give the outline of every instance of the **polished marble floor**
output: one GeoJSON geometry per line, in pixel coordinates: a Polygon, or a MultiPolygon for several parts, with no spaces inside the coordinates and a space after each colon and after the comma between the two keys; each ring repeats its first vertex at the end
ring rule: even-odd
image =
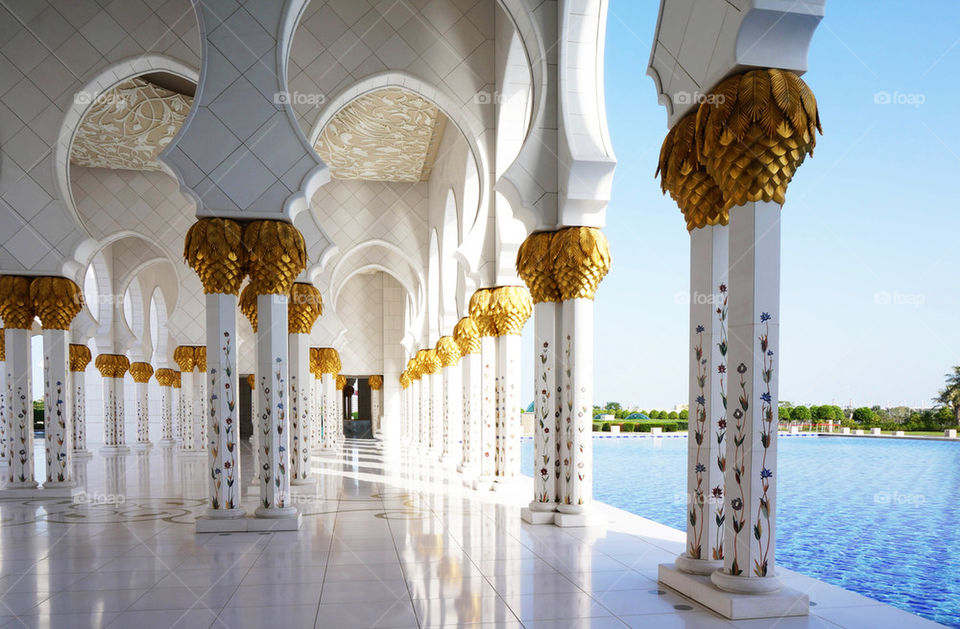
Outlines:
{"type": "MultiPolygon", "coordinates": [[[[316,457],[317,485],[297,488],[293,499],[304,515],[301,531],[196,535],[193,521],[205,508],[206,457],[179,454],[163,448],[78,462],[77,470],[87,494],[78,500],[0,500],[0,627],[221,628],[401,628],[462,626],[550,628],[696,627],[893,627],[902,628],[936,626],[917,617],[795,573],[784,572],[786,582],[811,594],[811,617],[730,623],[656,583],[657,564],[672,560],[683,547],[682,533],[605,505],[598,506],[604,525],[571,529],[521,524],[519,509],[529,498],[525,480],[504,490],[479,493],[463,487],[459,475],[403,450],[386,450],[376,441],[348,441],[340,453],[316,457]]],[[[250,486],[244,504],[251,513],[256,504],[257,486],[250,486]]]]}

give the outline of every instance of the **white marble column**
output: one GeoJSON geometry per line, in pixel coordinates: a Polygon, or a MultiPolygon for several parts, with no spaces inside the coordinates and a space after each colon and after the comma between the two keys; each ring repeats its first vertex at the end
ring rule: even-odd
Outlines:
{"type": "Polygon", "coordinates": [[[174,440],[182,449],[183,445],[183,440],[185,416],[184,399],[182,385],[184,373],[178,371],[177,379],[172,387],[173,401],[176,424],[175,422],[174,440]]]}
{"type": "Polygon", "coordinates": [[[262,473],[260,485],[260,505],[256,511],[257,517],[294,517],[298,515],[297,509],[288,504],[290,493],[290,442],[289,423],[287,415],[289,366],[288,355],[288,325],[287,300],[284,295],[272,294],[261,294],[257,300],[258,322],[257,344],[258,406],[261,418],[261,435],[260,450],[262,473]]]}
{"type": "Polygon", "coordinates": [[[256,383],[257,379],[255,374],[247,375],[248,385],[251,391],[250,396],[251,418],[252,428],[250,442],[251,448],[252,468],[253,472],[249,484],[259,486],[259,481],[262,470],[262,466],[260,458],[260,438],[261,434],[260,419],[257,409],[257,402],[258,396],[256,383]]]}
{"type": "Polygon", "coordinates": [[[205,515],[211,518],[235,518],[245,516],[245,510],[241,508],[241,459],[239,445],[239,416],[238,403],[239,381],[237,369],[237,295],[230,293],[210,293],[205,296],[206,302],[206,372],[203,376],[206,382],[206,421],[196,422],[206,427],[209,438],[208,456],[209,502],[205,515]]]}
{"type": "Polygon", "coordinates": [[[193,387],[192,392],[193,419],[192,424],[192,442],[193,450],[201,454],[208,450],[207,433],[208,414],[207,385],[207,372],[206,357],[204,356],[202,364],[198,364],[194,369],[192,383],[193,387]]]}
{"type": "Polygon", "coordinates": [[[334,426],[335,441],[340,446],[344,440],[344,426],[345,414],[344,391],[345,384],[342,376],[338,374],[336,384],[336,394],[335,398],[336,408],[336,420],[334,426]]]}
{"type": "Polygon", "coordinates": [[[558,359],[557,347],[561,322],[560,318],[562,309],[559,303],[552,301],[541,301],[534,306],[534,454],[532,474],[534,487],[534,496],[529,505],[529,512],[523,511],[524,520],[531,521],[553,522],[552,515],[557,505],[560,463],[558,433],[558,420],[561,415],[557,365],[558,359]]]}
{"type": "Polygon", "coordinates": [[[440,461],[443,452],[444,412],[444,393],[442,367],[441,370],[429,375],[430,389],[430,409],[431,413],[430,424],[430,455],[434,461],[440,461]]]}
{"type": "Polygon", "coordinates": [[[5,360],[5,333],[3,328],[0,328],[0,465],[6,466],[8,463],[8,430],[6,376],[7,374],[5,360]]]}
{"type": "Polygon", "coordinates": [[[137,435],[136,448],[146,448],[151,446],[149,435],[149,403],[148,384],[153,372],[152,367],[147,363],[135,363],[131,364],[130,373],[134,380],[134,384],[136,403],[136,413],[137,421],[136,425],[137,435]]]}
{"type": "Polygon", "coordinates": [[[413,432],[411,444],[418,452],[423,447],[424,425],[423,416],[421,406],[422,399],[421,394],[421,376],[417,374],[411,383],[411,419],[412,417],[411,427],[413,432]]]}
{"type": "Polygon", "coordinates": [[[42,487],[49,488],[74,487],[72,456],[72,439],[71,412],[73,407],[72,400],[72,381],[68,372],[70,338],[69,329],[44,329],[42,333],[44,358],[44,417],[46,464],[46,479],[42,487]]]}
{"type": "Polygon", "coordinates": [[[322,447],[322,374],[318,369],[312,375],[310,407],[311,419],[311,450],[315,452],[319,451],[322,447]]]}
{"type": "Polygon", "coordinates": [[[87,447],[86,404],[85,387],[85,371],[91,359],[91,352],[87,346],[80,344],[71,344],[69,360],[70,378],[72,389],[73,418],[72,425],[72,441],[73,457],[88,457],[92,454],[87,447]]]}
{"type": "Polygon", "coordinates": [[[155,378],[160,386],[160,410],[161,416],[160,429],[161,431],[159,445],[169,447],[175,443],[173,436],[173,412],[174,396],[175,392],[173,386],[177,379],[177,373],[171,369],[167,368],[160,368],[155,374],[155,378]]]}
{"type": "Polygon", "coordinates": [[[196,386],[194,381],[197,377],[193,368],[188,371],[181,371],[180,401],[181,410],[180,433],[180,450],[184,452],[197,452],[197,447],[194,442],[195,436],[194,422],[199,420],[194,417],[195,409],[194,399],[196,386]]]}
{"type": "Polygon", "coordinates": [[[101,450],[106,453],[127,453],[130,449],[126,446],[124,425],[125,421],[124,402],[124,376],[129,367],[129,361],[125,356],[114,354],[102,354],[97,357],[95,364],[102,376],[103,388],[104,428],[104,446],[101,450]]]}
{"type": "Polygon", "coordinates": [[[420,398],[419,403],[420,425],[420,449],[423,454],[429,455],[431,447],[432,429],[432,409],[431,382],[429,373],[425,372],[421,374],[419,381],[419,390],[420,398]]]}
{"type": "Polygon", "coordinates": [[[592,431],[593,373],[593,303],[591,299],[579,298],[566,300],[562,304],[561,351],[561,366],[560,383],[562,412],[560,420],[560,480],[557,510],[562,514],[580,515],[587,511],[592,500],[592,431]]]}
{"type": "Polygon", "coordinates": [[[481,336],[481,399],[479,429],[480,446],[479,451],[480,458],[478,471],[480,479],[487,480],[492,480],[496,473],[496,441],[497,433],[496,429],[498,400],[497,391],[498,384],[497,373],[497,345],[496,338],[492,336],[481,336]]]}
{"type": "Polygon", "coordinates": [[[460,472],[467,476],[471,476],[477,473],[480,457],[480,429],[479,420],[482,407],[482,397],[481,393],[482,385],[482,359],[480,353],[473,352],[464,354],[461,361],[462,409],[462,446],[460,472]]]}
{"type": "Polygon", "coordinates": [[[336,407],[334,400],[336,395],[335,379],[335,375],[325,371],[321,376],[321,387],[322,391],[321,402],[322,426],[322,442],[324,450],[332,450],[335,446],[335,437],[334,430],[336,407]]]}
{"type": "Polygon", "coordinates": [[[686,512],[686,550],[675,561],[677,568],[695,574],[709,574],[723,565],[723,521],[725,514],[723,495],[725,457],[726,393],[728,231],[725,225],[707,226],[690,231],[690,305],[689,410],[686,512]]]}
{"type": "Polygon", "coordinates": [[[309,334],[297,333],[288,335],[289,362],[290,366],[289,404],[291,455],[290,483],[300,485],[312,482],[310,434],[309,392],[313,379],[310,373],[309,342],[309,334]]]}
{"type": "Polygon", "coordinates": [[[441,461],[446,465],[454,465],[461,460],[462,414],[462,371],[460,365],[456,364],[446,364],[442,369],[443,403],[442,421],[443,425],[443,447],[441,461]]]}
{"type": "Polygon", "coordinates": [[[724,534],[724,567],[711,575],[714,584],[727,591],[747,593],[776,591],[782,585],[776,575],[775,562],[779,340],[780,271],[780,206],[772,202],[752,202],[730,210],[729,235],[729,310],[728,397],[732,402],[726,442],[727,471],[724,490],[727,511],[724,534]]]}
{"type": "Polygon", "coordinates": [[[34,469],[34,451],[32,385],[31,337],[29,329],[12,328],[8,322],[4,329],[5,345],[6,390],[8,433],[8,469],[7,488],[16,489],[29,489],[37,487],[34,469]]]}
{"type": "Polygon", "coordinates": [[[517,479],[520,473],[521,404],[520,397],[521,363],[521,336],[513,334],[504,334],[496,338],[497,344],[498,372],[497,383],[498,393],[496,431],[497,464],[496,473],[497,481],[512,481],[517,479]]]}

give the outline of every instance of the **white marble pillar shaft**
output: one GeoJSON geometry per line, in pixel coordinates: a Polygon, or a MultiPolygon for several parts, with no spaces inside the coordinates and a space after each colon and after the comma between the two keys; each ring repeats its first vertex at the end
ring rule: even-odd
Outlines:
{"type": "Polygon", "coordinates": [[[690,271],[690,303],[689,410],[686,512],[686,551],[675,561],[678,569],[697,574],[709,574],[722,566],[723,553],[722,524],[725,513],[723,500],[724,446],[726,411],[726,336],[728,250],[727,227],[718,225],[691,230],[690,271]]]}
{"type": "Polygon", "coordinates": [[[529,506],[532,511],[550,512],[556,509],[560,464],[559,456],[558,421],[561,411],[558,387],[557,351],[558,333],[561,323],[561,306],[555,302],[542,302],[534,305],[534,449],[532,476],[534,480],[534,497],[529,506]]]}
{"type": "Polygon", "coordinates": [[[5,364],[6,372],[8,444],[8,488],[35,488],[37,484],[34,471],[34,448],[33,425],[31,335],[29,330],[15,329],[8,327],[4,329],[6,359],[5,364]]]}
{"type": "MultiPolygon", "coordinates": [[[[260,442],[261,432],[260,419],[257,408],[258,393],[255,385],[251,390],[250,400],[252,429],[251,436],[251,455],[253,464],[252,467],[253,471],[250,483],[259,486],[259,481],[262,471],[262,463],[260,457],[260,442]]],[[[260,381],[254,376],[255,383],[260,381]]]]}
{"type": "Polygon", "coordinates": [[[207,372],[195,367],[193,372],[192,389],[192,405],[193,409],[192,422],[192,443],[194,451],[203,452],[207,451],[207,441],[208,403],[206,397],[207,381],[207,372]]]}
{"type": "Polygon", "coordinates": [[[207,372],[202,377],[206,384],[206,421],[196,422],[206,427],[206,435],[209,439],[208,450],[209,505],[205,515],[216,518],[234,518],[242,516],[246,513],[241,507],[241,461],[239,445],[239,420],[238,403],[239,381],[237,369],[237,295],[216,293],[206,295],[206,362],[207,372]]]}
{"type": "MultiPolygon", "coordinates": [[[[9,458],[8,450],[9,438],[8,440],[9,432],[7,412],[7,396],[6,379],[7,373],[5,361],[0,361],[0,460],[5,466],[8,462],[9,458]]],[[[1,328],[0,334],[4,334],[1,328]]]]}
{"type": "Polygon", "coordinates": [[[322,377],[318,377],[315,373],[311,379],[310,409],[311,419],[311,435],[310,442],[312,451],[318,451],[322,445],[322,377]]]}
{"type": "Polygon", "coordinates": [[[297,514],[296,508],[288,504],[290,492],[290,437],[287,413],[288,405],[288,328],[287,299],[280,295],[258,295],[257,372],[258,407],[261,417],[261,439],[260,446],[262,477],[260,483],[260,505],[256,511],[257,517],[291,517],[297,514]]]}
{"type": "Polygon", "coordinates": [[[370,390],[371,401],[371,430],[374,436],[379,435],[380,423],[380,402],[381,390],[370,390]]]}
{"type": "Polygon", "coordinates": [[[195,451],[194,438],[195,431],[193,425],[195,421],[194,415],[195,407],[193,401],[195,388],[194,383],[195,376],[193,371],[188,372],[181,372],[181,386],[179,390],[180,412],[179,432],[181,450],[188,452],[195,451]]]}
{"type": "Polygon", "coordinates": [[[419,378],[420,412],[420,447],[422,451],[429,454],[431,446],[432,432],[431,386],[430,375],[425,373],[419,378]]]}
{"type": "Polygon", "coordinates": [[[161,431],[159,444],[163,445],[170,445],[174,443],[173,434],[173,400],[174,390],[172,386],[164,386],[160,385],[160,404],[161,418],[160,427],[161,431]]]}
{"type": "Polygon", "coordinates": [[[423,447],[423,436],[424,432],[423,428],[424,424],[421,406],[421,397],[420,393],[421,387],[421,379],[419,378],[411,381],[411,400],[412,418],[411,427],[413,431],[412,438],[412,444],[419,449],[423,447]]]}
{"type": "Polygon", "coordinates": [[[322,396],[321,400],[322,428],[322,436],[323,448],[326,450],[334,449],[336,442],[335,428],[336,416],[336,409],[335,398],[337,394],[335,379],[335,375],[330,373],[323,373],[321,378],[322,396]]]}
{"type": "Polygon", "coordinates": [[[72,459],[72,384],[68,369],[70,339],[68,330],[44,329],[42,333],[44,360],[44,421],[46,465],[46,479],[43,487],[74,487],[72,459]]]}
{"type": "Polygon", "coordinates": [[[137,424],[137,445],[146,446],[151,444],[149,436],[149,411],[148,388],[148,383],[134,382],[136,402],[137,424]]]}
{"type": "Polygon", "coordinates": [[[724,568],[712,574],[712,580],[718,587],[735,592],[773,591],[781,586],[775,570],[777,452],[780,273],[780,206],[771,202],[756,202],[733,208],[730,213],[729,238],[729,262],[729,312],[728,396],[731,401],[726,441],[725,497],[727,510],[724,535],[724,568]]]}
{"type": "Polygon", "coordinates": [[[304,484],[311,481],[311,458],[309,394],[313,379],[309,369],[309,334],[288,334],[289,370],[289,417],[291,448],[291,460],[290,479],[292,484],[304,484]]]}
{"type": "Polygon", "coordinates": [[[483,478],[492,478],[496,472],[496,429],[498,398],[497,393],[497,343],[495,337],[483,336],[481,340],[481,401],[479,426],[480,446],[479,475],[483,478]]]}
{"type": "Polygon", "coordinates": [[[76,371],[70,373],[70,378],[72,382],[73,421],[72,426],[72,445],[74,454],[87,454],[86,413],[85,380],[85,372],[81,371],[76,371]]]}
{"type": "Polygon", "coordinates": [[[461,460],[462,416],[462,370],[460,364],[444,366],[442,371],[443,387],[443,445],[442,460],[448,464],[455,463],[461,460]]]}
{"type": "Polygon", "coordinates": [[[567,514],[583,514],[589,507],[592,497],[592,437],[593,369],[593,300],[581,298],[563,301],[562,307],[561,343],[560,347],[562,368],[559,379],[561,392],[561,405],[562,411],[558,438],[560,442],[560,489],[557,511],[567,514]]]}
{"type": "Polygon", "coordinates": [[[477,471],[481,454],[480,449],[481,443],[479,422],[482,410],[482,358],[480,353],[468,353],[461,358],[462,412],[462,446],[460,472],[470,475],[477,471]]]}
{"type": "Polygon", "coordinates": [[[444,414],[444,401],[443,376],[442,371],[428,375],[430,386],[430,452],[434,460],[439,460],[443,452],[444,414]]]}
{"type": "Polygon", "coordinates": [[[521,359],[521,339],[520,335],[506,334],[497,337],[498,379],[498,391],[496,433],[497,464],[496,475],[500,480],[516,479],[520,473],[521,404],[520,399],[521,359]]]}
{"type": "Polygon", "coordinates": [[[124,404],[124,378],[103,377],[104,437],[104,445],[107,450],[126,451],[124,423],[125,419],[124,404]]]}

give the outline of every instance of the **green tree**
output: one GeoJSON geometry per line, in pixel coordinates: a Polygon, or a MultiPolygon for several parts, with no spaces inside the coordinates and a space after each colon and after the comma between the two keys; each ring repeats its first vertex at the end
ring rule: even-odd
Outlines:
{"type": "Polygon", "coordinates": [[[787,422],[792,421],[792,411],[793,409],[789,406],[781,406],[778,408],[779,420],[787,422]]]}
{"type": "Polygon", "coordinates": [[[868,424],[873,422],[876,416],[873,410],[867,407],[859,407],[853,411],[853,420],[860,424],[868,424]]]}
{"type": "Polygon", "coordinates": [[[618,402],[607,402],[605,408],[608,411],[617,411],[621,410],[621,404],[618,402]]]}
{"type": "Polygon", "coordinates": [[[811,406],[810,409],[812,419],[819,421],[826,421],[829,419],[830,411],[829,407],[825,405],[818,406],[811,406]]]}
{"type": "Polygon", "coordinates": [[[810,421],[811,417],[811,413],[809,408],[803,405],[794,407],[791,411],[791,415],[792,421],[801,422],[805,422],[810,421]]]}
{"type": "Polygon", "coordinates": [[[686,420],[690,419],[689,418],[689,411],[686,409],[680,411],[679,415],[679,419],[686,420]]]}
{"type": "Polygon", "coordinates": [[[672,411],[668,413],[668,419],[679,419],[679,415],[676,411],[672,411]]]}
{"type": "Polygon", "coordinates": [[[934,400],[937,404],[950,410],[953,416],[953,423],[960,423],[960,366],[954,366],[952,373],[945,374],[946,384],[944,389],[940,391],[938,395],[934,400]]]}

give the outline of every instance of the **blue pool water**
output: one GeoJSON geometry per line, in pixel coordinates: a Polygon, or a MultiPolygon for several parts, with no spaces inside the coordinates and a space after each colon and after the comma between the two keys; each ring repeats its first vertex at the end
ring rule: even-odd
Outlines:
{"type": "MultiPolygon", "coordinates": [[[[960,627],[960,444],[936,441],[895,441],[891,439],[789,437],[780,439],[776,558],[780,565],[945,624],[960,627]]],[[[686,438],[594,438],[595,499],[681,530],[685,527],[684,507],[686,438]]],[[[529,475],[532,468],[532,439],[523,440],[523,471],[529,475]]]]}

